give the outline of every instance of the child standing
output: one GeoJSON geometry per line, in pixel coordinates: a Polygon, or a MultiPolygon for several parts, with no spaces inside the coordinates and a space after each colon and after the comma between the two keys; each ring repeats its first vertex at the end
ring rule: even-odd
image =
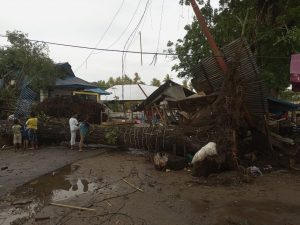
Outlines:
{"type": "Polygon", "coordinates": [[[26,150],[28,147],[28,139],[29,141],[27,126],[26,128],[26,124],[25,124],[21,126],[21,132],[23,143],[23,150],[26,150]]]}
{"type": "Polygon", "coordinates": [[[21,129],[21,125],[20,125],[18,120],[16,118],[14,121],[14,125],[12,126],[13,136],[13,142],[15,151],[19,148],[22,142],[21,129]]]}
{"type": "Polygon", "coordinates": [[[89,124],[87,120],[86,120],[82,122],[81,122],[79,126],[80,136],[79,150],[80,152],[83,151],[83,145],[86,137],[89,131],[89,124]]]}
{"type": "Polygon", "coordinates": [[[36,149],[38,148],[37,141],[38,141],[37,138],[38,121],[37,116],[36,118],[35,113],[32,112],[30,115],[30,118],[26,121],[26,125],[28,129],[28,132],[29,140],[31,144],[31,148],[36,149]]]}

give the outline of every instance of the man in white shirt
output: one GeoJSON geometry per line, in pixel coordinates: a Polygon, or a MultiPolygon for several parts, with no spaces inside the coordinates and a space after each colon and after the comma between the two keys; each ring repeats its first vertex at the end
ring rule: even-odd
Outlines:
{"type": "Polygon", "coordinates": [[[76,138],[76,133],[79,128],[78,120],[77,119],[78,115],[76,114],[77,115],[73,115],[69,120],[70,129],[71,137],[70,143],[71,147],[72,150],[75,144],[76,138]]]}

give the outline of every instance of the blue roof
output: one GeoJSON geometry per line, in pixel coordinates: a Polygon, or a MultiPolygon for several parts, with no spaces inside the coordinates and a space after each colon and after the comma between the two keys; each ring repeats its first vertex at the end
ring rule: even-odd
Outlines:
{"type": "Polygon", "coordinates": [[[110,93],[105,91],[100,88],[86,88],[88,89],[84,89],[84,91],[89,92],[97,93],[101,95],[110,95],[110,93]]]}
{"type": "Polygon", "coordinates": [[[298,110],[300,109],[300,105],[299,104],[295,104],[291,102],[285,100],[273,98],[274,97],[268,97],[267,99],[268,101],[269,109],[271,112],[284,111],[289,111],[298,110]]]}
{"type": "Polygon", "coordinates": [[[63,74],[61,75],[75,77],[75,75],[72,69],[70,64],[67,62],[63,62],[65,63],[56,63],[56,66],[61,70],[59,71],[63,74]]]}
{"type": "Polygon", "coordinates": [[[59,79],[56,80],[55,86],[57,87],[74,88],[83,88],[81,89],[90,88],[97,88],[96,86],[86,81],[75,76],[74,77],[70,76],[67,77],[59,79]]]}

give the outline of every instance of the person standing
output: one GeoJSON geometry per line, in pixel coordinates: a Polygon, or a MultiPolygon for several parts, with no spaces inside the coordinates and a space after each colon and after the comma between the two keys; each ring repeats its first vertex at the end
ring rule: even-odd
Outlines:
{"type": "Polygon", "coordinates": [[[26,150],[28,147],[28,141],[29,139],[28,134],[28,130],[26,126],[26,124],[25,124],[21,126],[21,132],[23,144],[23,150],[26,150]]]}
{"type": "Polygon", "coordinates": [[[76,139],[76,133],[79,128],[78,120],[77,119],[78,115],[77,114],[73,115],[69,120],[69,124],[70,128],[71,139],[70,141],[71,151],[74,148],[76,139]]]}
{"type": "Polygon", "coordinates": [[[21,129],[21,125],[20,125],[18,120],[16,119],[14,119],[14,125],[12,126],[13,136],[13,142],[15,151],[21,146],[22,142],[21,129]]]}
{"type": "Polygon", "coordinates": [[[80,136],[79,151],[83,151],[83,145],[86,137],[89,131],[89,124],[86,119],[85,121],[81,122],[79,126],[80,136]]]}
{"type": "Polygon", "coordinates": [[[38,120],[34,112],[33,111],[30,115],[30,118],[26,121],[26,125],[28,130],[28,135],[32,150],[33,149],[38,149],[37,128],[38,130],[38,120]]]}

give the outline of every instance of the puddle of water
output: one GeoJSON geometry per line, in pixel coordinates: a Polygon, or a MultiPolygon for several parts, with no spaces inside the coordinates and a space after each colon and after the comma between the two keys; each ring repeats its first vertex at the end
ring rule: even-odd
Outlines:
{"type": "Polygon", "coordinates": [[[68,199],[84,193],[90,192],[96,189],[100,185],[87,179],[84,179],[77,175],[75,171],[77,170],[78,166],[74,165],[71,166],[69,165],[57,171],[52,172],[28,183],[18,188],[13,195],[18,199],[27,198],[32,199],[36,199],[41,202],[46,203],[68,199]]]}
{"type": "Polygon", "coordinates": [[[68,190],[62,189],[53,190],[52,193],[52,201],[59,201],[68,199],[84,193],[86,193],[94,191],[99,186],[95,183],[89,183],[87,180],[83,179],[79,179],[75,180],[70,179],[69,181],[71,185],[71,186],[68,190]]]}
{"type": "Polygon", "coordinates": [[[22,220],[30,217],[36,213],[42,206],[51,202],[59,201],[69,199],[85,193],[91,192],[97,189],[101,185],[90,180],[81,178],[76,172],[79,166],[74,164],[66,166],[59,170],[50,173],[28,183],[18,188],[11,195],[15,197],[18,201],[24,199],[28,199],[32,201],[30,204],[8,208],[3,212],[0,213],[0,225],[7,225],[14,224],[14,220],[18,224],[23,224],[22,220]],[[20,220],[20,223],[17,221],[20,220]]]}

